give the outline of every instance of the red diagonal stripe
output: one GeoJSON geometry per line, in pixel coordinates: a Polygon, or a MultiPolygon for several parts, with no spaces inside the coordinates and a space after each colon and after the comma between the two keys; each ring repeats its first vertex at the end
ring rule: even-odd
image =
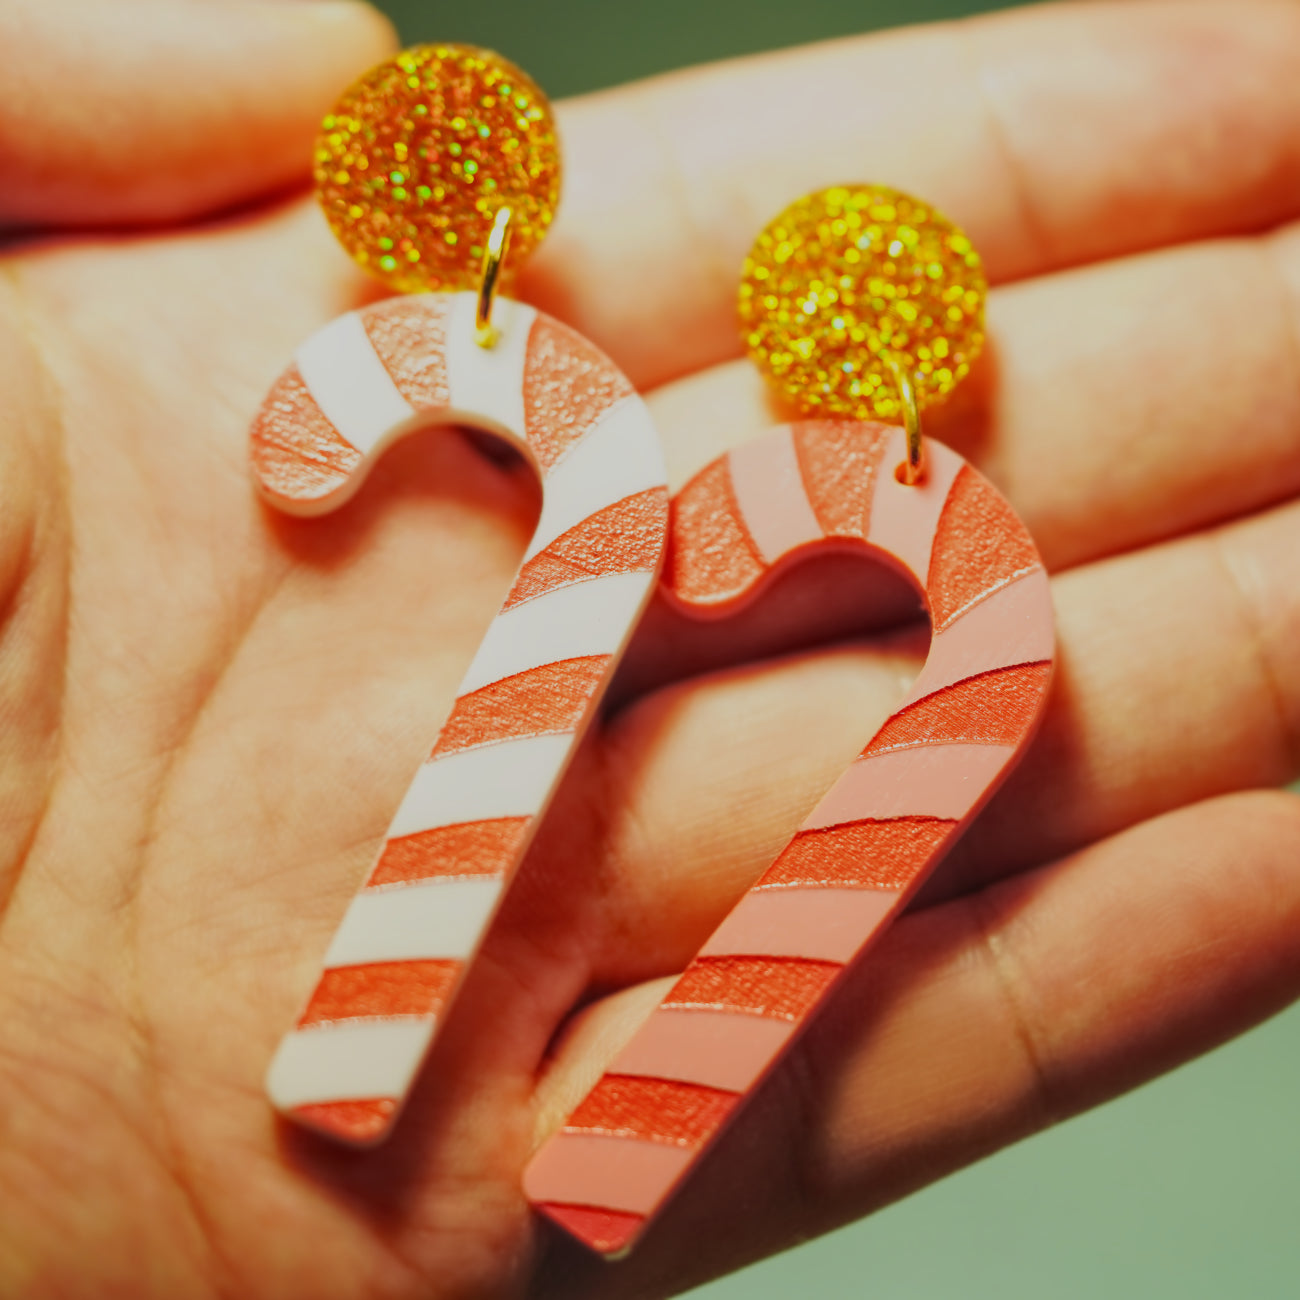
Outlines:
{"type": "Polygon", "coordinates": [[[906,886],[957,825],[955,821],[923,817],[907,817],[880,821],[870,820],[799,832],[760,880],[755,888],[793,886],[853,886],[895,890],[906,886]]]}
{"type": "Polygon", "coordinates": [[[839,420],[833,421],[801,421],[793,426],[794,443],[806,494],[819,523],[827,536],[865,539],[868,535],[871,498],[889,434],[887,425],[839,420]]]}
{"type": "Polygon", "coordinates": [[[457,960],[429,960],[377,962],[325,970],[297,1027],[303,1028],[329,1021],[368,1017],[395,1016],[432,1016],[438,1014],[452,991],[463,964],[457,960]]]}
{"type": "Polygon", "coordinates": [[[596,346],[568,327],[548,317],[539,315],[533,324],[528,343],[523,380],[525,419],[528,442],[543,471],[552,467],[570,446],[582,438],[611,405],[634,394],[631,384],[596,346]]]}
{"type": "Polygon", "coordinates": [[[644,1216],[591,1207],[540,1203],[535,1207],[557,1222],[578,1239],[600,1254],[613,1255],[620,1253],[637,1234],[646,1220],[644,1216]]]}
{"type": "Polygon", "coordinates": [[[929,742],[1005,744],[1019,743],[1033,720],[1051,672],[1051,663],[1043,662],[990,671],[944,688],[907,707],[891,717],[868,745],[864,755],[881,752],[898,746],[929,742]]]}
{"type": "Polygon", "coordinates": [[[524,565],[506,601],[507,609],[555,588],[588,578],[626,572],[651,572],[657,567],[664,544],[665,517],[668,509],[666,488],[660,487],[635,494],[597,512],[562,535],[524,565]]]}
{"type": "Polygon", "coordinates": [[[947,499],[937,527],[926,588],[933,629],[937,632],[974,600],[1012,578],[1041,564],[1029,533],[1006,500],[968,464],[960,470],[947,499]]]}
{"type": "Polygon", "coordinates": [[[405,883],[445,876],[477,875],[486,876],[503,874],[513,862],[531,818],[521,816],[455,824],[389,840],[367,884],[371,886],[405,883]]]}
{"type": "Polygon", "coordinates": [[[766,568],[743,525],[731,484],[725,456],[698,474],[671,500],[669,541],[664,580],[680,601],[703,605],[722,603],[741,595],[764,575],[766,568]]]}
{"type": "Polygon", "coordinates": [[[523,736],[572,731],[578,725],[605,673],[610,655],[595,655],[542,665],[496,682],[458,699],[433,751],[433,757],[476,745],[523,736]]]}
{"type": "Polygon", "coordinates": [[[664,1000],[664,1007],[716,1008],[796,1021],[812,1006],[843,968],[837,963],[791,958],[729,956],[699,958],[692,962],[664,1000]]]}
{"type": "Polygon", "coordinates": [[[605,1074],[569,1118],[566,1129],[668,1142],[680,1146],[698,1146],[713,1133],[739,1099],[738,1094],[700,1085],[653,1078],[605,1074]]]}
{"type": "Polygon", "coordinates": [[[302,1123],[353,1143],[366,1143],[380,1136],[388,1127],[397,1108],[396,1098],[375,1098],[312,1104],[295,1107],[292,1114],[302,1123]]]}
{"type": "Polygon", "coordinates": [[[313,399],[296,365],[292,365],[273,386],[255,419],[250,432],[252,461],[255,473],[267,490],[293,500],[322,497],[343,482],[362,459],[361,453],[336,430],[313,399]]]}
{"type": "Polygon", "coordinates": [[[451,398],[446,363],[446,326],[452,299],[439,295],[421,295],[414,297],[394,297],[368,307],[360,314],[364,329],[375,351],[401,394],[417,410],[444,409],[451,398]]]}

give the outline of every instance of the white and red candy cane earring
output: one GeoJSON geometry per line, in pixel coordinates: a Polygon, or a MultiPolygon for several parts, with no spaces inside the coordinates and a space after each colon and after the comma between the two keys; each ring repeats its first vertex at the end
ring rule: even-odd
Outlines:
{"type": "Polygon", "coordinates": [[[543,236],[557,201],[560,165],[554,127],[546,98],[518,68],[488,51],[453,44],[412,48],[372,70],[347,91],[323,124],[316,148],[317,194],[333,231],[355,259],[404,295],[343,315],[307,340],[268,396],[250,431],[254,476],[270,505],[295,515],[334,510],[356,491],[380,453],[398,437],[434,424],[471,426],[503,436],[529,458],[542,478],[543,510],[516,581],[478,650],[448,718],[394,816],[381,856],[343,917],[306,1007],[274,1057],[266,1082],[273,1104],[291,1119],[350,1143],[371,1144],[388,1134],[449,1003],[656,582],[668,523],[665,473],[657,435],[630,383],[601,351],[561,323],[494,292],[498,282],[543,236]]]}
{"type": "Polygon", "coordinates": [[[1052,611],[1046,575],[1028,532],[1001,495],[955,452],[921,437],[919,408],[945,397],[966,373],[983,340],[984,276],[969,239],[928,204],[881,186],[835,187],[800,199],[764,229],[745,264],[739,300],[743,334],[752,357],[807,420],[774,430],[713,462],[672,500],[666,591],[683,609],[701,616],[725,613],[760,594],[773,570],[791,558],[834,548],[864,550],[894,566],[916,585],[931,618],[929,658],[909,695],[819,803],[778,857],[719,926],[669,993],[525,1173],[525,1190],[536,1207],[596,1251],[613,1256],[625,1252],[831,993],[845,970],[899,913],[1023,752],[1040,718],[1053,666],[1052,611]],[[903,416],[903,428],[874,422],[903,416]]]}

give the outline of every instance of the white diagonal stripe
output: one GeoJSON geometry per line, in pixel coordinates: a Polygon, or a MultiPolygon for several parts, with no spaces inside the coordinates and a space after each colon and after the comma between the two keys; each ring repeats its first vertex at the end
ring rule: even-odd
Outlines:
{"type": "Polygon", "coordinates": [[[470,957],[500,895],[502,883],[497,877],[426,881],[401,888],[359,892],[353,899],[324,959],[324,969],[378,962],[453,959],[470,957]]]}
{"type": "Polygon", "coordinates": [[[414,414],[414,409],[399,392],[371,344],[359,314],[352,312],[342,315],[308,338],[297,350],[296,361],[304,382],[320,409],[340,434],[365,455],[393,429],[414,414]]]}
{"type": "Polygon", "coordinates": [[[524,737],[442,755],[421,765],[390,825],[389,838],[395,838],[457,823],[536,814],[543,806],[574,744],[572,732],[524,737]]]}
{"type": "Polygon", "coordinates": [[[632,395],[611,406],[584,437],[567,451],[545,476],[543,486],[543,505],[538,524],[525,556],[525,561],[594,513],[629,496],[666,484],[666,471],[656,431],[642,399],[632,395]]]}
{"type": "Polygon", "coordinates": [[[525,438],[523,380],[528,341],[537,311],[505,297],[496,298],[491,319],[498,336],[494,347],[484,348],[474,341],[477,294],[466,292],[455,295],[448,317],[446,360],[451,408],[468,424],[490,428],[497,426],[522,442],[525,438]]]}
{"type": "Polygon", "coordinates": [[[274,1107],[281,1110],[315,1103],[403,1096],[417,1071],[433,1031],[433,1019],[407,1018],[380,1022],[340,1024],[296,1031],[284,1037],[268,1069],[266,1088],[274,1107]]]}
{"type": "Polygon", "coordinates": [[[556,588],[499,614],[489,628],[457,693],[462,695],[531,668],[576,657],[616,653],[625,642],[656,578],[653,572],[616,573],[556,588]]]}

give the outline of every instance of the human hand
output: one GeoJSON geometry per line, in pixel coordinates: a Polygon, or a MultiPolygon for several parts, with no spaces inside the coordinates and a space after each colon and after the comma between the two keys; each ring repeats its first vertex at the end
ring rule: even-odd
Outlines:
{"type": "Polygon", "coordinates": [[[9,245],[0,310],[4,738],[0,951],[0,1292],[148,1296],[661,1295],[868,1210],[1242,1030],[1298,991],[1300,801],[1271,787],[1296,775],[1300,669],[1289,649],[1300,623],[1300,390],[1294,344],[1300,265],[1300,16],[1289,3],[1055,7],[701,70],[561,106],[569,171],[561,217],[524,290],[602,344],[650,394],[677,482],[775,419],[731,321],[736,267],[755,230],[794,195],[835,180],[878,179],[930,197],[969,231],[991,272],[990,355],[962,403],[929,427],[987,471],[1022,511],[1056,577],[1061,662],[1049,718],[1034,748],[914,909],[875,949],[628,1262],[608,1267],[533,1222],[518,1188],[527,1155],[901,695],[917,660],[914,636],[809,646],[860,624],[818,621],[825,593],[866,589],[861,571],[819,566],[791,577],[755,615],[702,645],[656,610],[618,683],[617,708],[584,747],[389,1147],[344,1153],[276,1125],[260,1078],[519,558],[537,503],[528,477],[442,432],[394,448],[355,503],[330,520],[282,521],[255,503],[246,478],[244,431],[265,389],[309,330],[370,294],[306,205],[263,197],[300,178],[315,118],[347,79],[385,51],[381,25],[351,6],[151,3],[64,6],[85,46],[49,36],[49,4],[9,5],[1,47],[13,93],[0,115],[2,212],[53,236],[9,245]],[[99,75],[36,76],[57,58],[83,66],[99,75]],[[700,667],[800,647],[727,673],[700,667]],[[582,1000],[591,1003],[548,1056],[555,1033],[582,1000]],[[30,119],[60,108],[34,149],[30,119]],[[244,129],[221,133],[234,102],[244,129]]]}

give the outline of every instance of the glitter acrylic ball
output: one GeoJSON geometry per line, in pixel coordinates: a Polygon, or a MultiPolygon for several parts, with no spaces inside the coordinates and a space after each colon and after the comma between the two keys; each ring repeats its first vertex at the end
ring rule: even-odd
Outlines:
{"type": "Polygon", "coordinates": [[[498,210],[507,204],[512,210],[510,254],[504,277],[539,243],[553,217],[559,194],[560,162],[554,122],[545,96],[527,75],[496,53],[470,46],[446,44],[415,46],[372,69],[346,91],[322,124],[315,151],[316,196],[337,239],[358,263],[399,292],[476,288],[484,244],[498,210]]]}
{"type": "Polygon", "coordinates": [[[967,236],[929,204],[886,186],[835,186],[796,200],[761,232],[745,262],[738,302],[742,336],[751,357],[792,407],[801,414],[897,422],[902,411],[892,367],[896,365],[910,374],[921,408],[943,400],[967,373],[983,342],[983,311],[987,288],[982,265],[967,236]]]}

